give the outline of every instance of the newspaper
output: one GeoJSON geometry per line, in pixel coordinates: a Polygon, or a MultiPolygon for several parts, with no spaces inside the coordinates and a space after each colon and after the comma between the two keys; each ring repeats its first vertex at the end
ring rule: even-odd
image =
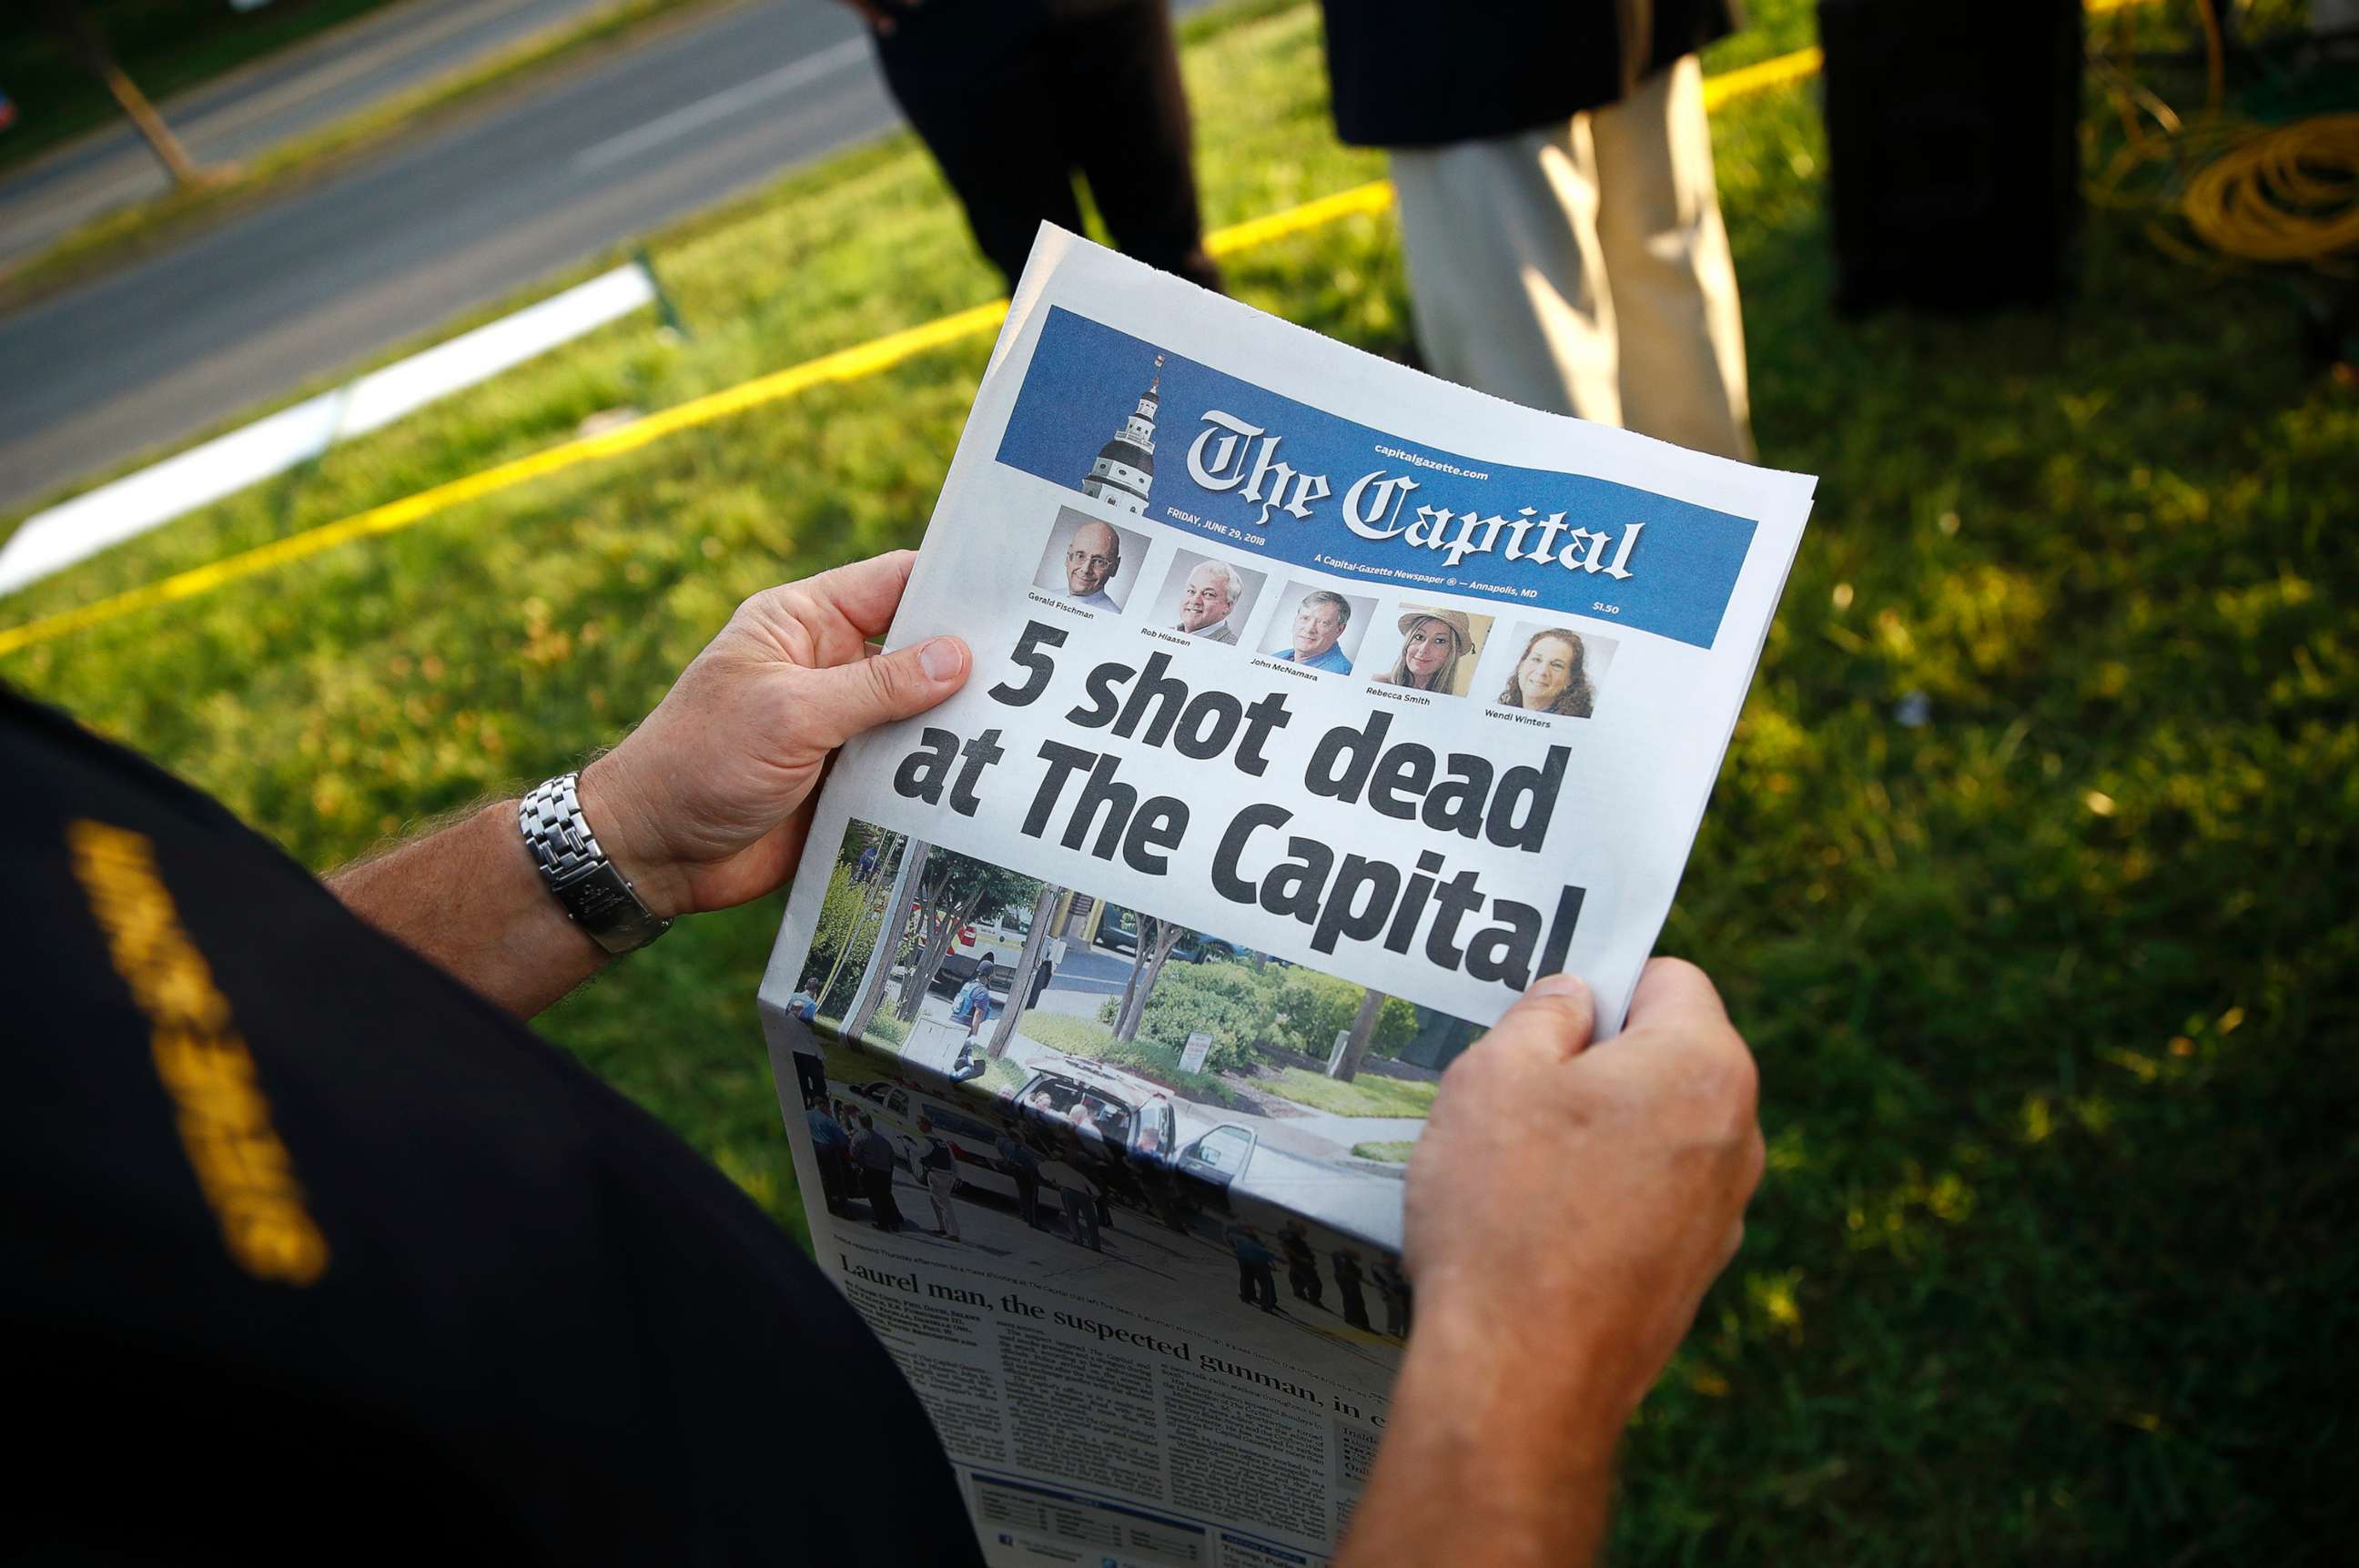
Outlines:
{"type": "Polygon", "coordinates": [[[1373,1458],[1414,1303],[1400,1265],[1402,1176],[1443,1068],[1537,976],[1568,968],[1591,979],[1611,1034],[1666,915],[1802,529],[1814,483],[1503,403],[1385,363],[1046,228],[1010,308],[888,641],[958,633],[974,650],[970,684],[939,710],[847,746],[821,797],[760,998],[775,1074],[818,1256],[897,1357],[936,1420],[992,1563],[1319,1563],[1339,1541],[1373,1458]]]}

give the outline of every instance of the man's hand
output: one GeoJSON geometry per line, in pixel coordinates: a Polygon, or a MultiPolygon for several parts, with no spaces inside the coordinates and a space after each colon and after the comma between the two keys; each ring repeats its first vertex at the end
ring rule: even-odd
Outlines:
{"type": "Polygon", "coordinates": [[[962,686],[972,666],[968,648],[955,637],[940,637],[886,655],[866,658],[865,642],[886,629],[915,556],[901,550],[765,592],[747,600],[634,734],[584,772],[580,788],[583,813],[608,855],[659,917],[730,907],[772,891],[797,865],[809,822],[809,807],[830,753],[861,731],[929,710],[962,686]]]}
{"type": "Polygon", "coordinates": [[[1764,1167],[1754,1062],[1707,978],[1690,964],[1658,958],[1643,973],[1622,1035],[1593,1046],[1593,1006],[1587,985],[1569,976],[1543,979],[1448,1071],[1411,1161],[1407,1188],[1407,1263],[1417,1290],[1417,1322],[1386,1443],[1343,1561],[1352,1568],[1395,1563],[1585,1563],[1602,1532],[1613,1450],[1621,1430],[1689,1328],[1703,1292],[1737,1250],[1744,1209],[1764,1167]]]}
{"type": "Polygon", "coordinates": [[[1424,1319],[1480,1318],[1484,1337],[1543,1366],[1569,1363],[1576,1345],[1594,1365],[1582,1374],[1603,1401],[1595,1413],[1618,1432],[1685,1334],[1704,1290],[1734,1255],[1742,1237],[1742,1213],[1763,1169],[1755,1064],[1708,978],[1690,964],[1658,958],[1643,973],[1622,1035],[1593,1047],[1593,1005],[1588,986],[1574,977],[1544,978],[1449,1070],[1411,1163],[1407,1192],[1407,1261],[1424,1319]]]}
{"type": "MultiPolygon", "coordinates": [[[[906,551],[851,565],[750,598],[632,736],[584,771],[578,790],[584,815],[609,858],[658,916],[727,907],[775,889],[794,869],[808,829],[810,801],[832,750],[865,728],[924,712],[960,689],[972,666],[965,644],[942,636],[886,656],[866,658],[866,641],[890,624],[914,557],[906,551]]],[[[607,955],[570,920],[542,883],[518,832],[516,800],[486,805],[462,822],[335,874],[329,886],[357,914],[518,1017],[531,1017],[605,964],[607,955]]]]}

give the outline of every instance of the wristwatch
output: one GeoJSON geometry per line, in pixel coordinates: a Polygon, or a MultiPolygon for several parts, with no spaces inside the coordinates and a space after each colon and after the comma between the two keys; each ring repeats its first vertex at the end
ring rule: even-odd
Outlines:
{"type": "Polygon", "coordinates": [[[544,781],[519,802],[519,825],[527,847],[544,881],[571,920],[609,953],[621,955],[649,944],[671,927],[671,919],[657,919],[602,849],[582,811],[577,792],[579,774],[571,773],[544,781]]]}

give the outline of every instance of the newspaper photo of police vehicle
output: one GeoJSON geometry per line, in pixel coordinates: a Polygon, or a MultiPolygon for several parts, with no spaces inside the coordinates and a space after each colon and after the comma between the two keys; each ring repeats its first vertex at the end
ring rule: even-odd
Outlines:
{"type": "Polygon", "coordinates": [[[1506,404],[1370,357],[1045,228],[1008,312],[886,643],[957,635],[974,655],[967,686],[935,710],[847,745],[816,803],[759,1002],[815,1253],[897,1359],[935,1419],[993,1563],[1318,1563],[1335,1548],[1372,1461],[1416,1299],[1401,1258],[1404,1180],[1449,1065],[1538,975],[1582,974],[1610,1038],[1668,912],[1808,515],[1812,482],[1506,404]]]}

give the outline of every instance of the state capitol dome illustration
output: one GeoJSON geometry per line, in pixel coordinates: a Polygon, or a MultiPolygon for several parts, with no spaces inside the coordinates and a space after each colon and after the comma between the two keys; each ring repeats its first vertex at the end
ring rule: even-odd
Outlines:
{"type": "MultiPolygon", "coordinates": [[[[1159,375],[1140,397],[1120,430],[1100,449],[1082,485],[1083,493],[1133,514],[1143,514],[1152,484],[1155,421],[1158,408],[1159,375]]],[[[1164,360],[1160,354],[1154,362],[1158,370],[1164,360]]]]}

